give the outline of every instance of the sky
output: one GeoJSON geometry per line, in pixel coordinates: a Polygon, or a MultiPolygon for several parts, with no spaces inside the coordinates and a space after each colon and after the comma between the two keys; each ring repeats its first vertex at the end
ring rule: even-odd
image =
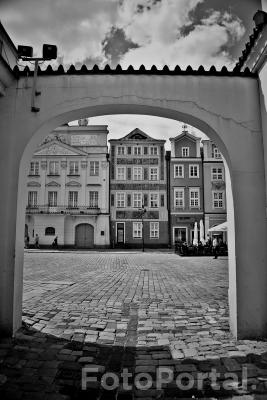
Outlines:
{"type": "MultiPolygon", "coordinates": [[[[123,68],[127,68],[130,64],[137,68],[143,63],[148,69],[154,64],[159,68],[167,64],[171,69],[178,65],[183,69],[190,65],[196,69],[201,65],[207,68],[213,65],[220,69],[224,64],[231,70],[240,55],[254,27],[253,16],[261,6],[261,0],[0,0],[0,20],[15,44],[29,45],[33,47],[35,56],[40,56],[43,43],[55,44],[58,48],[58,59],[53,63],[56,65],[62,63],[66,68],[72,63],[78,68],[83,64],[92,67],[95,63],[102,67],[107,63],[114,67],[119,63],[123,68]]],[[[137,127],[157,138],[162,137],[177,136],[182,125],[177,122],[154,117],[124,116],[91,117],[90,124],[109,124],[110,136],[115,137],[123,136],[137,127]]]]}

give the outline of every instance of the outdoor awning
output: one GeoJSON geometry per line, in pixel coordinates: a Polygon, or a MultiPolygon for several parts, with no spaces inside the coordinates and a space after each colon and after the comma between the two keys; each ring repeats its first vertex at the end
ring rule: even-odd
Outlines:
{"type": "Polygon", "coordinates": [[[210,232],[220,232],[227,231],[228,229],[228,225],[227,221],[226,221],[222,223],[207,230],[210,232]]]}

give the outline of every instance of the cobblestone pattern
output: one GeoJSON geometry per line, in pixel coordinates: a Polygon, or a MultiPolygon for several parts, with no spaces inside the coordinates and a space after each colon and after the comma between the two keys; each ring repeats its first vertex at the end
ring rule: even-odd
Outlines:
{"type": "Polygon", "coordinates": [[[65,253],[60,255],[48,253],[27,253],[25,258],[24,325],[13,340],[0,340],[0,399],[39,400],[117,399],[165,399],[186,398],[250,400],[267,400],[267,342],[245,341],[235,341],[229,332],[228,326],[227,291],[227,260],[203,258],[180,258],[173,254],[151,253],[140,254],[90,253],[65,253]],[[100,382],[103,373],[112,371],[119,375],[125,369],[134,376],[128,381],[132,383],[138,374],[149,374],[154,382],[147,391],[136,388],[129,390],[123,389],[121,377],[119,387],[111,391],[104,389],[100,382]],[[84,366],[98,368],[97,381],[87,385],[87,390],[81,390],[81,373],[84,366]],[[161,388],[157,387],[156,375],[159,367],[167,367],[173,371],[173,380],[161,388]],[[216,391],[207,377],[202,388],[198,386],[199,373],[209,373],[214,367],[219,374],[220,384],[216,391]],[[174,380],[183,373],[190,374],[194,383],[189,390],[180,390],[174,380]],[[223,385],[229,373],[236,373],[239,382],[232,382],[226,391],[223,385]],[[246,371],[245,387],[242,383],[244,367],[246,371]]]}

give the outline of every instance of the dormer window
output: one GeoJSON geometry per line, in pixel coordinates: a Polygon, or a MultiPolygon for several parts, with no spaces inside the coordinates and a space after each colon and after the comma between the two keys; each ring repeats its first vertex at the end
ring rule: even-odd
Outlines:
{"type": "Polygon", "coordinates": [[[216,145],[212,145],[212,158],[219,159],[221,159],[221,153],[217,147],[216,145]]]}
{"type": "Polygon", "coordinates": [[[189,157],[189,147],[182,147],[182,157],[189,157]]]}

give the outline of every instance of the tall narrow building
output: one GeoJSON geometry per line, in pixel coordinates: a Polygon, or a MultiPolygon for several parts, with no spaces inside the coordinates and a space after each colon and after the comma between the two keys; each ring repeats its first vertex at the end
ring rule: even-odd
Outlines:
{"type": "MultiPolygon", "coordinates": [[[[194,238],[194,232],[195,222],[197,222],[198,229],[200,220],[203,219],[203,181],[202,162],[200,144],[201,139],[193,135],[188,132],[187,125],[183,125],[182,133],[173,138],[170,138],[171,144],[170,179],[170,192],[171,214],[171,223],[172,245],[177,241],[192,243],[194,238]]],[[[200,239],[198,234],[198,240],[200,239]]]]}
{"type": "Polygon", "coordinates": [[[141,130],[136,128],[124,137],[110,140],[110,193],[111,215],[111,243],[113,247],[144,247],[154,248],[163,247],[168,245],[168,224],[167,201],[165,150],[164,151],[165,140],[158,140],[151,137],[141,130]]]}
{"type": "MultiPolygon", "coordinates": [[[[227,217],[226,193],[225,180],[225,171],[222,156],[217,146],[210,140],[202,140],[203,148],[203,160],[204,182],[204,201],[205,221],[204,221],[206,237],[207,238],[209,228],[216,226],[226,221],[227,217]]],[[[226,239],[226,232],[222,233],[218,233],[224,242],[226,239]]]]}

